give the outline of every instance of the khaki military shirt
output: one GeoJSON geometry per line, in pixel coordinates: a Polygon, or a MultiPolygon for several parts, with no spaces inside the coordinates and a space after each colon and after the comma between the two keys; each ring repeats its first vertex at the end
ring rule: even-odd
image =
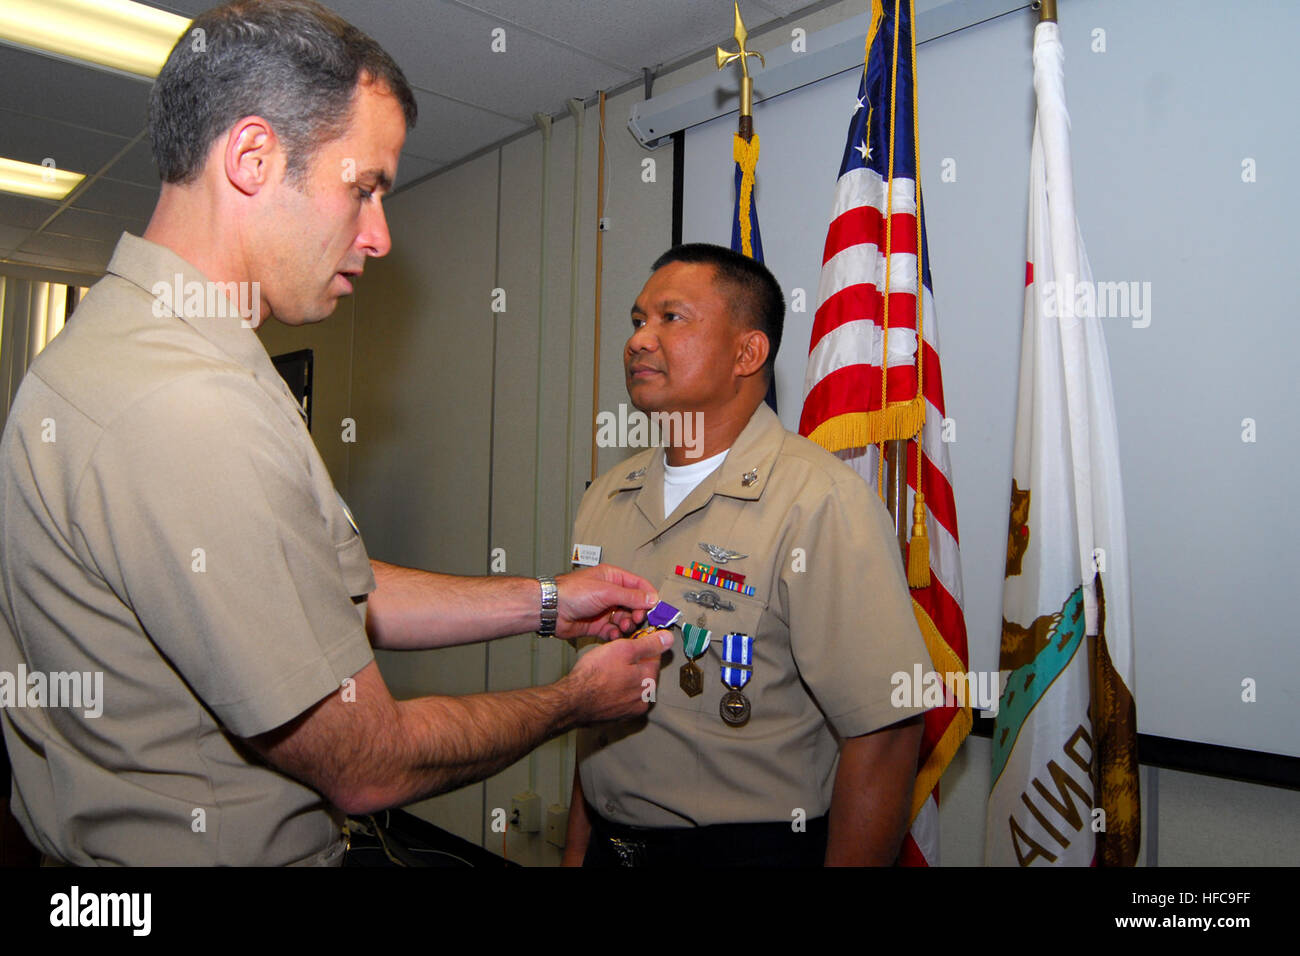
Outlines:
{"type": "Polygon", "coordinates": [[[71,677],[62,677],[62,701],[27,696],[4,707],[3,724],[14,772],[13,811],[41,851],[72,864],[275,864],[340,862],[342,816],[314,791],[267,766],[239,740],[279,727],[329,694],[374,658],[364,630],[365,595],[375,587],[366,551],[309,436],[298,406],[255,335],[238,317],[195,316],[173,296],[155,295],[155,282],[185,289],[206,279],[173,252],[128,234],[121,238],[105,277],[91,289],[63,330],[36,359],[17,394],[0,446],[0,693],[4,674],[83,675],[79,706],[68,705],[71,677]],[[99,702],[85,700],[96,680],[103,682],[99,702]]]}
{"type": "Polygon", "coordinates": [[[606,820],[649,828],[794,820],[799,809],[812,819],[829,810],[841,738],[867,734],[926,710],[891,705],[891,674],[930,664],[913,612],[893,527],[880,500],[852,469],[816,445],[784,429],[771,409],[761,405],[719,466],[665,520],[663,510],[664,453],[659,448],[640,453],[599,478],[586,493],[575,523],[575,543],[601,546],[601,560],[638,572],[657,585],[661,599],[683,611],[685,621],[710,628],[713,640],[697,664],[703,672],[704,693],[691,698],[680,688],[679,670],[685,659],[680,636],[663,669],[650,712],[642,718],[584,731],[579,744],[581,782],[585,798],[606,820]],[[720,717],[722,641],[728,631],[753,636],[753,672],[743,692],[752,705],[745,725],[731,727],[720,717]],[[674,573],[675,565],[715,564],[700,544],[714,545],[744,555],[719,566],[743,575],[754,596],[705,585],[674,573]],[[734,610],[712,610],[684,598],[687,591],[710,591],[734,610]]]}

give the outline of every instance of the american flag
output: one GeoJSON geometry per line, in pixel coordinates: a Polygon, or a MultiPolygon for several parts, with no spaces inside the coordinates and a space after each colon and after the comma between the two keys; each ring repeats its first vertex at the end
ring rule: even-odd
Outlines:
{"type": "MultiPolygon", "coordinates": [[[[929,584],[912,589],[914,608],[936,673],[966,673],[968,660],[957,527],[948,452],[944,439],[945,409],[929,263],[917,175],[913,7],[895,0],[889,13],[873,0],[864,71],[850,121],[825,247],[806,376],[800,432],[840,455],[874,484],[879,477],[881,441],[920,438],[919,467],[917,444],[908,442],[908,486],[923,493],[928,515],[929,584]],[[923,339],[919,365],[916,346],[918,325],[923,339]]],[[[944,706],[927,711],[909,830],[899,861],[905,865],[932,865],[938,862],[938,781],[971,727],[971,712],[968,706],[944,706]]]]}

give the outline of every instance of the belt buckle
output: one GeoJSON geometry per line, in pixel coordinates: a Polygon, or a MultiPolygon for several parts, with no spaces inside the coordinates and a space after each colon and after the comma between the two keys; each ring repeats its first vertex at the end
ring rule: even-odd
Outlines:
{"type": "Polygon", "coordinates": [[[637,867],[645,865],[645,852],[646,846],[643,841],[626,840],[622,838],[610,836],[608,839],[620,866],[627,867],[637,867]]]}

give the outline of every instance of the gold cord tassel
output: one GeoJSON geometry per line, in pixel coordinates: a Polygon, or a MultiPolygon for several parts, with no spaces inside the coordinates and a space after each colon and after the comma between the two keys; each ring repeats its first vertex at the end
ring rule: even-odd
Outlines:
{"type": "Polygon", "coordinates": [[[930,586],[929,547],[926,520],[926,511],[923,492],[916,492],[913,513],[913,523],[908,556],[908,584],[910,588],[923,588],[930,586]]]}
{"type": "Polygon", "coordinates": [[[755,134],[748,143],[740,134],[733,134],[733,160],[741,166],[742,178],[738,202],[739,218],[743,255],[753,259],[752,230],[752,197],[755,180],[755,171],[760,148],[760,138],[755,134]]]}

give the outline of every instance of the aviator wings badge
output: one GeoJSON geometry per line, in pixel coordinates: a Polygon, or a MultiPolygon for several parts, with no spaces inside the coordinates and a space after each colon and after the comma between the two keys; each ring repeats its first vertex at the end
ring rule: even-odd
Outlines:
{"type": "Polygon", "coordinates": [[[722,565],[727,563],[728,561],[742,559],[748,557],[747,555],[714,545],[705,543],[700,543],[700,548],[706,552],[717,564],[722,565]]]}

